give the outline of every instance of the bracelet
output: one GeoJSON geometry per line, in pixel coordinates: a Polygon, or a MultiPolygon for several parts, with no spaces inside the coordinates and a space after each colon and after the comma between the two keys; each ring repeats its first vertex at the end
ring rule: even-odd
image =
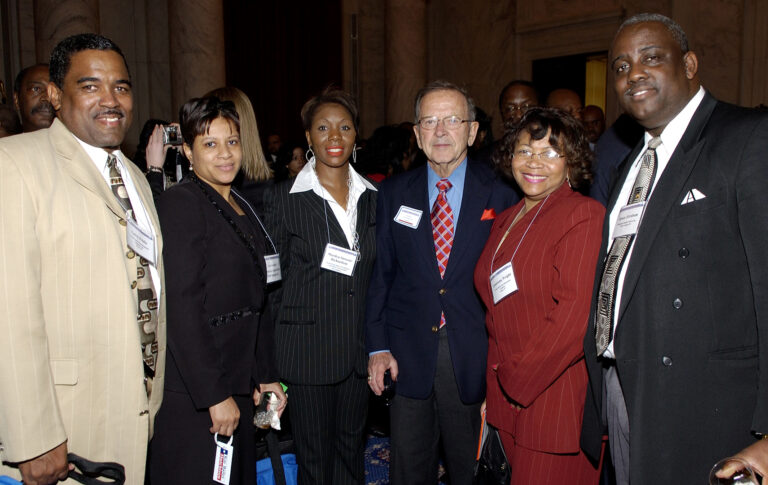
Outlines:
{"type": "Polygon", "coordinates": [[[155,173],[164,173],[163,168],[161,167],[149,166],[147,172],[148,173],[152,172],[155,173]]]}

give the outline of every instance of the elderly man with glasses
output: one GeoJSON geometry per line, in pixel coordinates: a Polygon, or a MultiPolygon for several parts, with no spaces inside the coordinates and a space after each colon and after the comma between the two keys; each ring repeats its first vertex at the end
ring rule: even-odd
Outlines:
{"type": "Polygon", "coordinates": [[[386,180],[380,187],[377,211],[377,257],[369,290],[366,318],[369,384],[378,395],[385,389],[385,372],[389,372],[396,386],[391,408],[391,480],[396,484],[437,483],[438,445],[442,441],[446,468],[452,484],[471,484],[476,445],[480,426],[480,408],[485,396],[485,373],[487,342],[483,309],[473,286],[473,272],[496,215],[517,201],[519,197],[486,166],[467,160],[467,147],[473,143],[478,128],[473,101],[464,90],[451,83],[436,81],[419,90],[415,104],[415,132],[419,146],[427,156],[428,165],[386,180]]]}

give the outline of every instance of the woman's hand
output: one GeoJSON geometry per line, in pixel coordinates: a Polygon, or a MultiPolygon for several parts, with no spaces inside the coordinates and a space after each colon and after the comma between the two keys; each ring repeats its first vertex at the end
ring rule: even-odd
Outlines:
{"type": "MultiPolygon", "coordinates": [[[[151,167],[162,168],[164,164],[166,153],[171,144],[163,145],[163,125],[156,125],[148,141],[145,157],[146,155],[147,168],[151,167]]],[[[174,123],[172,125],[178,126],[178,124],[174,123]]]]}
{"type": "Polygon", "coordinates": [[[215,433],[226,436],[232,436],[239,423],[240,411],[233,398],[231,396],[223,401],[209,408],[209,413],[211,417],[212,425],[209,430],[212,434],[215,433]]]}
{"type": "Polygon", "coordinates": [[[280,401],[277,409],[278,417],[281,417],[284,410],[287,404],[287,396],[279,382],[275,382],[271,383],[266,383],[260,384],[258,388],[254,390],[253,399],[256,406],[260,403],[262,394],[266,392],[271,392],[275,393],[280,401]]]}

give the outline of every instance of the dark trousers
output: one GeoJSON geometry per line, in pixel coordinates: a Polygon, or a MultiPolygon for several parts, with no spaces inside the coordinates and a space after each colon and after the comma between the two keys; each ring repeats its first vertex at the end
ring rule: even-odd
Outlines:
{"type": "Polygon", "coordinates": [[[480,427],[480,403],[464,404],[459,395],[452,364],[447,336],[448,326],[439,331],[439,342],[437,367],[432,394],[425,400],[413,399],[398,395],[393,398],[391,409],[391,456],[390,477],[392,485],[435,485],[438,477],[439,444],[442,439],[446,468],[452,485],[471,485],[480,427]]]}
{"type": "Polygon", "coordinates": [[[302,385],[290,384],[289,389],[289,411],[298,466],[298,485],[362,485],[364,481],[364,458],[365,442],[363,434],[366,419],[369,390],[365,377],[354,373],[339,383],[331,385],[302,385]]]}

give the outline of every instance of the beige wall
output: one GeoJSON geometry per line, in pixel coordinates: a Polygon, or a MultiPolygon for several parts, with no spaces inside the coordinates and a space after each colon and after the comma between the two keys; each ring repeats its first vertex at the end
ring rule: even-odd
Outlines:
{"type": "MultiPolygon", "coordinates": [[[[414,87],[403,80],[409,74],[395,64],[398,58],[423,68],[425,80],[446,79],[465,86],[483,109],[495,118],[494,133],[500,133],[497,99],[500,88],[513,78],[530,78],[533,60],[608,49],[616,28],[625,17],[641,11],[656,11],[673,17],[682,24],[700,61],[700,73],[704,85],[720,99],[749,106],[768,102],[768,2],[761,0],[505,0],[413,0],[424,8],[415,18],[403,18],[404,0],[339,0],[342,6],[344,86],[358,96],[361,114],[361,135],[368,136],[379,125],[410,119],[414,87]],[[352,33],[352,15],[356,18],[357,34],[352,33]],[[422,42],[426,48],[413,48],[422,42]]],[[[20,68],[47,58],[39,50],[63,37],[64,27],[46,35],[37,31],[45,25],[34,6],[69,4],[78,7],[90,6],[94,16],[91,20],[101,33],[115,40],[125,52],[134,79],[136,98],[135,123],[124,146],[132,154],[142,122],[151,117],[170,119],[177,117],[175,100],[188,97],[184,73],[174,72],[169,24],[169,0],[7,0],[7,18],[0,19],[8,41],[3,43],[3,79],[9,82],[20,68]]],[[[607,114],[613,119],[618,113],[614,94],[608,89],[607,114]]],[[[222,81],[222,66],[218,65],[209,73],[204,73],[214,85],[222,81]]],[[[197,3],[212,7],[222,0],[184,0],[191,13],[197,3]]],[[[213,19],[210,28],[212,33],[224,28],[213,19]]]]}

